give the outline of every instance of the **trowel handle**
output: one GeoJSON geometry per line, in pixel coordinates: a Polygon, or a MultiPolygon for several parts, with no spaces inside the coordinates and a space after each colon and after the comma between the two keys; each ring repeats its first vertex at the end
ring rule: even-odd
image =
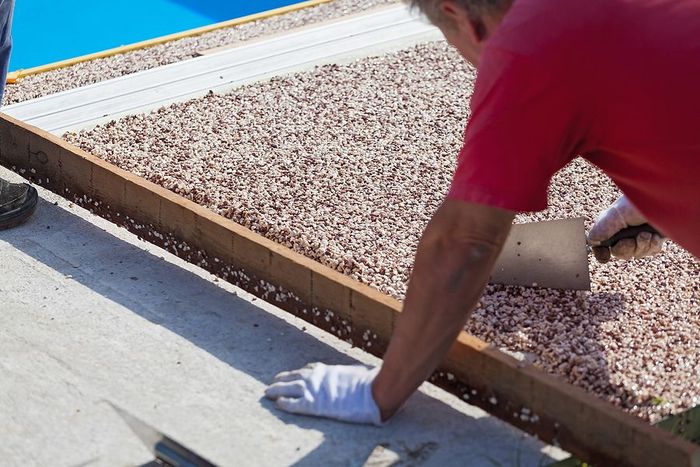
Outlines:
{"type": "Polygon", "coordinates": [[[633,226],[625,228],[619,231],[614,235],[608,239],[600,243],[600,246],[609,247],[615,244],[619,241],[623,239],[631,238],[635,238],[638,234],[643,232],[647,232],[658,235],[662,237],[664,236],[654,228],[654,227],[647,223],[637,226],[633,226]]]}

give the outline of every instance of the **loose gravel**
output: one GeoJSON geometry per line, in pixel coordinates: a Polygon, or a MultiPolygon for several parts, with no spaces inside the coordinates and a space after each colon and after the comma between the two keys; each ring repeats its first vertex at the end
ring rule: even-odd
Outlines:
{"type": "MultiPolygon", "coordinates": [[[[399,299],[403,297],[419,235],[447,190],[460,144],[475,73],[442,41],[341,66],[333,65],[244,87],[224,95],[211,95],[142,115],[129,117],[65,138],[108,161],[159,184],[240,223],[265,236],[399,299]]],[[[591,265],[593,289],[590,293],[489,285],[466,330],[509,351],[524,353],[538,366],[588,390],[630,412],[651,421],[700,403],[700,356],[696,340],[700,333],[700,277],[698,263],[678,246],[668,244],[664,255],[649,259],[591,265]]],[[[575,161],[555,176],[550,192],[550,208],[544,212],[518,215],[518,222],[580,216],[587,217],[589,228],[597,213],[613,202],[620,193],[604,175],[583,161],[575,161]]]]}
{"type": "Polygon", "coordinates": [[[358,13],[378,6],[396,3],[401,0],[335,0],[331,2],[315,6],[237,26],[213,31],[199,36],[184,38],[148,48],[101,59],[81,63],[65,68],[26,77],[6,87],[3,104],[8,105],[68,90],[195,57],[199,51],[225,46],[323,21],[340,18],[349,14],[358,13]]]}

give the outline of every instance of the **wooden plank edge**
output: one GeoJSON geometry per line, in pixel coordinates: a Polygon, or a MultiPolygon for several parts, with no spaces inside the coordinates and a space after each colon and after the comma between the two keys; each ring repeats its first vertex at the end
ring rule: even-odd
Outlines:
{"type": "MultiPolygon", "coordinates": [[[[0,118],[0,162],[35,182],[124,227],[145,239],[340,337],[378,356],[384,352],[401,306],[400,302],[253,232],[157,185],[116,167],[48,133],[3,114],[0,118]]],[[[547,441],[561,446],[580,458],[602,465],[661,465],[700,466],[700,448],[629,415],[580,389],[522,363],[480,340],[463,332],[458,338],[441,368],[432,376],[431,381],[508,422],[547,441]]]]}

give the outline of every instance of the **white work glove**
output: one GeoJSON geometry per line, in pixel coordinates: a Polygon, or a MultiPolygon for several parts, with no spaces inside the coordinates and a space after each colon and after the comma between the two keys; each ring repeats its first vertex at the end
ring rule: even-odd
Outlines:
{"type": "Polygon", "coordinates": [[[347,422],[381,425],[381,415],[371,393],[372,383],[380,368],[371,369],[360,365],[347,366],[341,365],[330,366],[320,363],[312,363],[298,370],[279,373],[274,379],[274,383],[265,389],[265,396],[275,401],[278,408],[291,413],[331,418],[347,422]]]}
{"type": "Polygon", "coordinates": [[[627,227],[641,225],[648,222],[645,218],[632,204],[626,196],[622,196],[610,207],[601,213],[588,236],[588,242],[593,248],[595,257],[602,263],[609,261],[611,255],[623,259],[640,258],[657,254],[662,252],[664,240],[660,235],[644,232],[639,233],[635,238],[623,239],[608,248],[599,246],[601,242],[609,239],[619,231],[627,227]]]}

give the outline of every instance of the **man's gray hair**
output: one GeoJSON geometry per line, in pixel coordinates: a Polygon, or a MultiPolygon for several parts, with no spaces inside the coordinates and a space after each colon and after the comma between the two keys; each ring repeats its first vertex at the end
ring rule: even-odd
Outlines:
{"type": "MultiPolygon", "coordinates": [[[[474,18],[480,18],[484,15],[487,14],[500,12],[512,4],[514,0],[455,0],[455,2],[463,8],[468,14],[474,18]]],[[[444,0],[404,0],[409,4],[411,8],[417,8],[432,22],[436,24],[441,23],[444,19],[439,10],[439,4],[444,0]]]]}

